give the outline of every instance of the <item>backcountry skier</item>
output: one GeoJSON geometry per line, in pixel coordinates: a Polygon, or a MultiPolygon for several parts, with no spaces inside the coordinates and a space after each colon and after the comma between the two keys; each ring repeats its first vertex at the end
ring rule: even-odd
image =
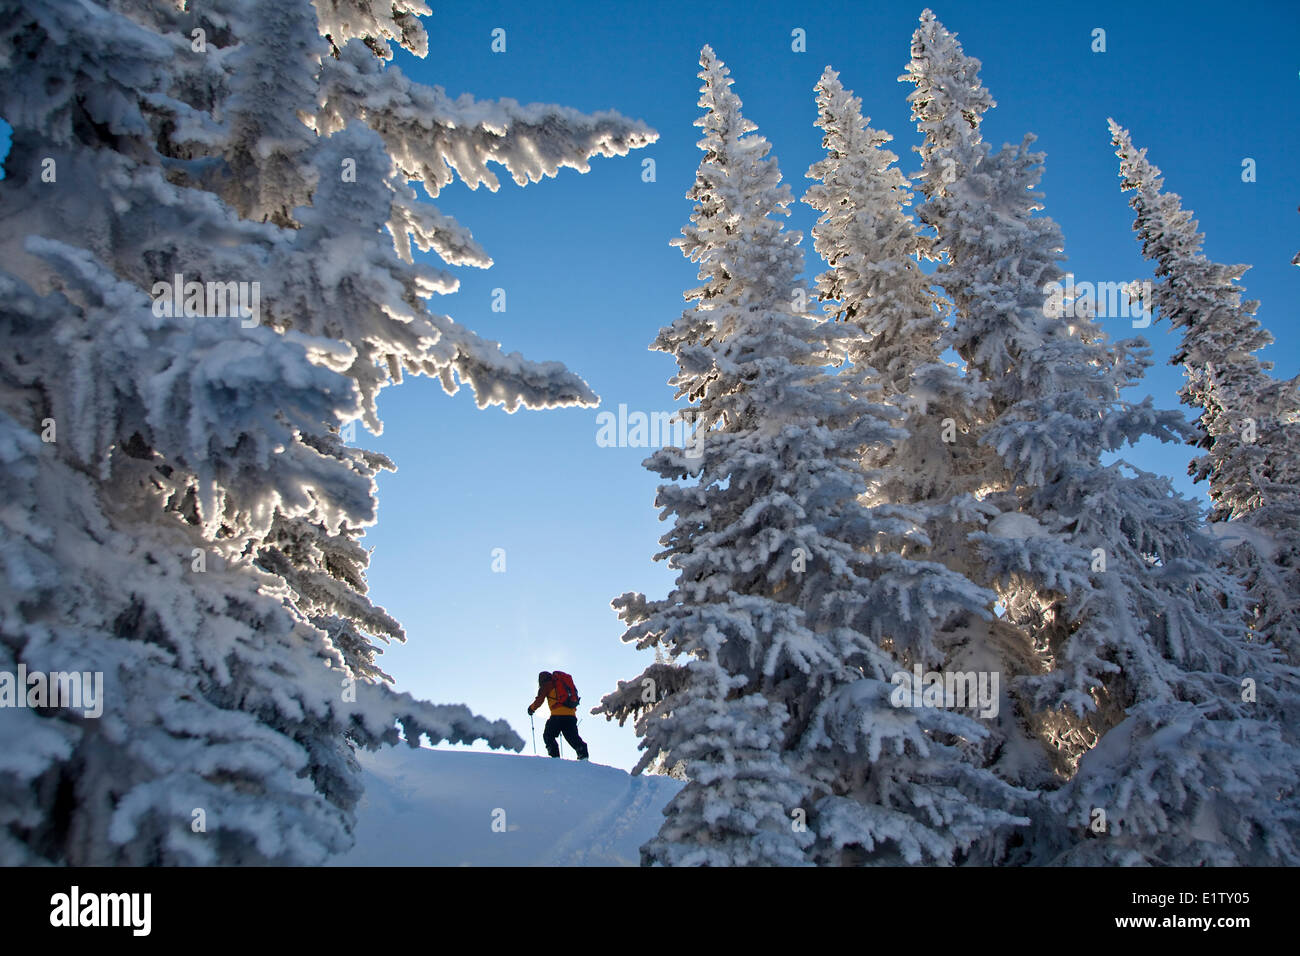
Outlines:
{"type": "Polygon", "coordinates": [[[578,734],[576,710],[579,700],[573,678],[563,671],[547,672],[543,671],[538,674],[538,694],[527,710],[530,716],[539,708],[545,699],[549,704],[550,714],[544,729],[543,739],[549,757],[559,758],[558,737],[561,733],[572,748],[576,751],[578,760],[588,760],[588,747],[578,734]]]}

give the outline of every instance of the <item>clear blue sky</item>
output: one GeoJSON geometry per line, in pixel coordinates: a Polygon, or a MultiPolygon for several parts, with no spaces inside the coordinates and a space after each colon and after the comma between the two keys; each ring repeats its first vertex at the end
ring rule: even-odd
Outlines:
{"type": "MultiPolygon", "coordinates": [[[[698,164],[698,52],[707,42],[729,66],[746,114],[769,140],[797,197],[806,189],[805,170],[822,155],[812,87],[828,63],[861,98],[874,126],[892,132],[904,172],[918,168],[902,73],[922,3],[764,3],[436,3],[428,59],[396,58],[412,77],[457,95],[559,103],[590,111],[613,107],[658,129],[659,143],[622,159],[595,159],[589,175],[572,171],[521,190],[507,179],[496,194],[452,185],[438,204],[466,224],[497,262],[491,270],[460,269],[461,291],[432,304],[482,334],[535,359],[561,359],[590,382],[607,409],[671,409],[672,359],[646,349],[659,327],[679,316],[696,271],[669,243],[692,212],[685,195],[698,164]],[[491,30],[507,30],[507,53],[491,53],[491,30]],[[807,53],[791,52],[791,30],[806,30],[807,53]],[[493,288],[506,289],[507,312],[491,311],[493,288]],[[643,183],[641,160],[656,160],[657,182],[643,183]]],[[[621,678],[635,677],[648,657],[624,646],[609,600],[628,589],[664,595],[672,577],[651,559],[663,530],[652,502],[657,479],[640,467],[646,449],[597,447],[596,409],[506,413],[475,408],[468,389],[451,398],[428,380],[409,380],[380,398],[385,434],[357,438],[397,460],[399,472],[381,477],[379,523],[370,533],[372,596],[405,624],[410,639],[380,661],[405,691],[438,702],[463,702],[486,717],[507,717],[528,740],[527,706],[542,668],[573,672],[588,709],[621,678]],[[492,573],[493,548],[506,549],[506,573],[492,573]]],[[[1046,154],[1046,211],[1063,226],[1069,267],[1081,282],[1147,278],[1105,123],[1109,115],[1126,125],[1200,221],[1208,254],[1219,261],[1253,263],[1243,283],[1278,342],[1264,354],[1287,376],[1300,365],[1300,336],[1292,315],[1300,274],[1289,262],[1300,246],[1300,188],[1293,158],[1300,147],[1300,16],[1292,4],[1178,2],[1065,4],[945,2],[933,10],[983,64],[982,77],[999,104],[985,119],[985,137],[996,146],[1033,131],[1046,154]],[[1257,161],[1257,182],[1240,181],[1245,157],[1257,161]],[[1106,29],[1107,52],[1090,51],[1096,27],[1106,29]]],[[[595,761],[629,768],[638,757],[633,731],[584,715],[581,726],[595,761]]],[[[1173,338],[1163,322],[1145,330],[1160,362],[1137,393],[1174,408],[1182,372],[1165,364],[1173,338]]],[[[1187,494],[1203,494],[1184,477],[1190,448],[1157,445],[1128,456],[1143,467],[1169,474],[1187,494]]],[[[813,212],[796,202],[790,224],[807,235],[813,212]]],[[[1124,319],[1106,323],[1116,338],[1134,334],[1124,319]]],[[[823,267],[804,239],[809,278],[823,267]]]]}

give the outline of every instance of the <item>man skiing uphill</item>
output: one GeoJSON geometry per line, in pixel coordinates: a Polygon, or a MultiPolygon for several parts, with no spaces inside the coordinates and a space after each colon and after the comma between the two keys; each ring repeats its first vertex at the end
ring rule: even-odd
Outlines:
{"type": "Polygon", "coordinates": [[[588,747],[578,734],[576,710],[579,700],[572,677],[564,672],[543,672],[538,675],[539,684],[537,697],[527,709],[530,716],[541,706],[544,699],[549,703],[550,715],[544,729],[543,739],[549,757],[559,758],[558,737],[562,732],[565,739],[576,752],[578,761],[588,759],[588,747]]]}

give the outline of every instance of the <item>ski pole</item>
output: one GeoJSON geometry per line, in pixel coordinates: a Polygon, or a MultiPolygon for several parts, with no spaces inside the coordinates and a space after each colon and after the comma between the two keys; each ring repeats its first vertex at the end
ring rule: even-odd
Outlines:
{"type": "Polygon", "coordinates": [[[535,725],[533,716],[530,712],[530,726],[532,730],[532,738],[534,755],[537,755],[535,731],[535,725]]]}

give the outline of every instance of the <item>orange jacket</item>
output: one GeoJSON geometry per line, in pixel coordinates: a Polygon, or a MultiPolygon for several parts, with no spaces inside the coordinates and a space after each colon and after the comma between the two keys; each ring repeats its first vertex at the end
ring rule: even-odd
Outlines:
{"type": "Polygon", "coordinates": [[[576,715],[576,708],[560,706],[559,689],[552,679],[539,686],[539,693],[530,706],[530,711],[536,711],[541,705],[544,699],[548,702],[551,716],[571,716],[576,715]]]}

